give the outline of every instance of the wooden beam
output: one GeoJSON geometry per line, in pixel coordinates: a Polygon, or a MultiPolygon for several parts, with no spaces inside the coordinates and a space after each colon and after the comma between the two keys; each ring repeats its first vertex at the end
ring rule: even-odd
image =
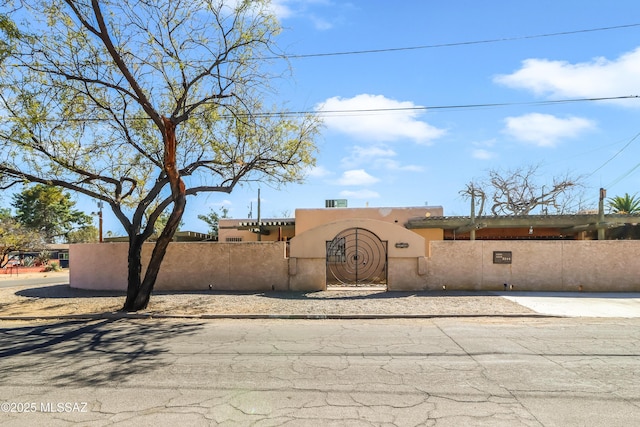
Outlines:
{"type": "Polygon", "coordinates": [[[486,223],[471,223],[454,229],[456,233],[465,233],[469,232],[473,230],[479,230],[484,228],[488,228],[486,223]]]}
{"type": "MultiPolygon", "coordinates": [[[[471,217],[435,217],[410,219],[405,225],[408,229],[431,228],[437,228],[460,231],[458,230],[470,230],[477,224],[483,224],[483,228],[527,228],[531,227],[546,228],[568,228],[601,223],[597,214],[587,214],[585,215],[539,215],[517,216],[492,216],[476,217],[473,223],[471,217]]],[[[615,224],[636,223],[640,223],[640,215],[629,215],[611,214],[605,216],[605,223],[615,224]]]]}

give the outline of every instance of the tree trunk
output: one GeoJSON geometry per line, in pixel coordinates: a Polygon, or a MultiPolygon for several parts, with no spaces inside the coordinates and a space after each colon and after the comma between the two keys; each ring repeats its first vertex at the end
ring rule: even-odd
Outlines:
{"type": "Polygon", "coordinates": [[[168,247],[180,223],[186,204],[186,188],[180,177],[176,164],[176,147],[175,126],[170,120],[162,117],[165,129],[164,136],[165,141],[164,164],[165,173],[169,179],[173,203],[173,209],[166,225],[156,243],[148,266],[145,273],[144,280],[140,281],[142,240],[138,238],[130,238],[129,261],[129,270],[127,298],[123,310],[128,311],[137,311],[146,309],[162,263],[168,247]]]}
{"type": "MultiPolygon", "coordinates": [[[[138,274],[138,283],[137,290],[130,300],[128,293],[124,308],[124,311],[137,311],[146,309],[148,305],[160,268],[168,247],[180,223],[186,203],[186,197],[183,196],[174,201],[174,208],[169,218],[165,228],[156,242],[142,282],[139,281],[140,277],[138,274]]],[[[131,287],[131,282],[128,286],[131,287]]],[[[138,261],[140,264],[140,257],[138,261]]],[[[131,265],[129,269],[131,272],[131,265]]]]}
{"type": "Polygon", "coordinates": [[[140,290],[141,280],[141,254],[142,246],[144,242],[138,234],[134,236],[130,236],[129,241],[128,262],[127,295],[123,309],[123,311],[137,311],[135,301],[137,298],[140,290]]]}

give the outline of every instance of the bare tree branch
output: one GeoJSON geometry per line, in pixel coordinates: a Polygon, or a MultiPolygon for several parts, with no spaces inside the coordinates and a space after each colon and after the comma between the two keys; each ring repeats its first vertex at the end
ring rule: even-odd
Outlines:
{"type": "Polygon", "coordinates": [[[575,178],[568,175],[553,178],[551,184],[539,184],[537,181],[539,174],[540,165],[530,165],[508,170],[489,170],[485,180],[480,182],[474,182],[467,184],[466,188],[460,192],[466,199],[473,197],[480,198],[481,203],[479,211],[482,215],[485,200],[491,198],[491,214],[496,215],[528,215],[538,208],[540,213],[547,214],[550,207],[554,213],[563,213],[567,207],[567,201],[572,196],[572,192],[581,186],[580,178],[575,178]]]}

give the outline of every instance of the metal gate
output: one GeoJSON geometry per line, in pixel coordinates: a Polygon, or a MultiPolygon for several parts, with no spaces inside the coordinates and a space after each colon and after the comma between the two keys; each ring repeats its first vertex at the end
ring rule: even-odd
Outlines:
{"type": "Polygon", "coordinates": [[[326,242],[327,252],[326,260],[327,280],[327,285],[387,284],[387,242],[380,240],[373,232],[360,228],[350,228],[341,232],[332,240],[326,242]]]}

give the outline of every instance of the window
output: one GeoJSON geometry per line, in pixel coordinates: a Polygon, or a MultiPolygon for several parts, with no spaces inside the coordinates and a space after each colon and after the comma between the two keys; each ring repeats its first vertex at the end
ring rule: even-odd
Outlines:
{"type": "Polygon", "coordinates": [[[346,261],[346,242],[344,237],[339,237],[327,243],[327,261],[331,263],[342,263],[346,261]]]}
{"type": "Polygon", "coordinates": [[[242,237],[227,237],[226,240],[226,242],[242,242],[242,237]]]}

